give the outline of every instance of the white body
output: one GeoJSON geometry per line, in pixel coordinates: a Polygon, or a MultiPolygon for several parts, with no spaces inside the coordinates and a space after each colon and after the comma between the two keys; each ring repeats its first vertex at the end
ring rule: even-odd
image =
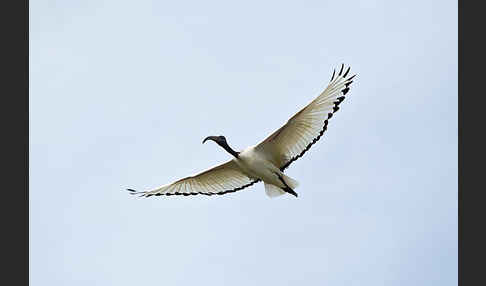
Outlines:
{"type": "Polygon", "coordinates": [[[291,182],[294,180],[286,180],[284,179],[289,177],[282,172],[267,158],[266,154],[259,149],[255,148],[257,146],[251,146],[240,152],[239,157],[233,159],[240,168],[242,172],[252,179],[260,179],[265,183],[270,184],[276,186],[284,189],[285,185],[279,178],[280,175],[292,189],[296,187],[294,182],[291,182]]]}

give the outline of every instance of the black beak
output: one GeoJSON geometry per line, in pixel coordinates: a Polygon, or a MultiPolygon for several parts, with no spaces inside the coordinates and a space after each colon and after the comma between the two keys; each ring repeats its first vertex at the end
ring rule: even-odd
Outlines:
{"type": "Polygon", "coordinates": [[[203,145],[207,140],[211,140],[216,142],[217,136],[209,136],[205,138],[202,143],[203,145]]]}

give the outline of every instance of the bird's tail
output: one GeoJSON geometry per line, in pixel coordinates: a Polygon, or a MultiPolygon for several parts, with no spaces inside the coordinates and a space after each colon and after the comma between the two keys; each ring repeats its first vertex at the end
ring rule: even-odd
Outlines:
{"type": "Polygon", "coordinates": [[[299,184],[297,180],[293,179],[292,178],[288,176],[283,173],[281,174],[280,174],[283,179],[288,186],[293,190],[297,188],[299,184]]]}
{"type": "Polygon", "coordinates": [[[265,187],[265,191],[268,196],[272,198],[275,197],[282,195],[286,193],[289,193],[295,196],[297,196],[297,195],[293,190],[298,187],[299,183],[297,181],[282,173],[281,173],[277,175],[279,176],[279,178],[283,181],[286,186],[283,188],[271,184],[265,183],[264,182],[265,187]]]}
{"type": "Polygon", "coordinates": [[[271,198],[279,196],[284,194],[287,193],[280,188],[274,185],[268,183],[264,183],[265,191],[266,194],[271,198]]]}

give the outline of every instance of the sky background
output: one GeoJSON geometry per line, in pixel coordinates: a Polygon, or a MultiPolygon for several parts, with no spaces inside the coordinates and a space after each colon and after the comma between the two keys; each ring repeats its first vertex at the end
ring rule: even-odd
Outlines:
{"type": "Polygon", "coordinates": [[[434,1],[222,1],[37,1],[30,1],[30,285],[374,285],[457,285],[457,1],[434,1]],[[125,188],[144,189],[156,187],[228,160],[231,156],[214,144],[200,144],[207,135],[225,135],[233,149],[242,149],[265,138],[325,88],[333,71],[343,63],[351,66],[351,72],[358,75],[339,112],[330,120],[328,131],[305,155],[285,171],[300,182],[297,198],[287,195],[272,199],[266,197],[262,183],[226,196],[162,197],[139,198],[128,195],[125,188]]]}

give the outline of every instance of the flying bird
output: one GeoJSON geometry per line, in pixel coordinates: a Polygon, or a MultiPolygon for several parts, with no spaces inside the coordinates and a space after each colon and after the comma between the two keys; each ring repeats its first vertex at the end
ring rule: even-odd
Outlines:
{"type": "Polygon", "coordinates": [[[335,69],[328,86],[322,93],[288,120],[285,124],[257,145],[251,146],[239,152],[232,149],[224,136],[208,136],[201,142],[213,141],[229,153],[233,158],[227,162],[192,176],[187,177],[151,190],[143,191],[136,191],[132,189],[126,189],[133,194],[139,194],[144,197],[168,195],[221,195],[238,191],[249,187],[258,182],[263,181],[266,194],[270,197],[276,197],[287,193],[297,197],[298,195],[295,191],[298,185],[297,181],[284,174],[284,170],[293,162],[304,155],[321,137],[327,129],[329,121],[335,112],[339,111],[339,106],[350,89],[354,75],[347,78],[350,68],[343,73],[344,63],[336,77],[335,69]]]}

